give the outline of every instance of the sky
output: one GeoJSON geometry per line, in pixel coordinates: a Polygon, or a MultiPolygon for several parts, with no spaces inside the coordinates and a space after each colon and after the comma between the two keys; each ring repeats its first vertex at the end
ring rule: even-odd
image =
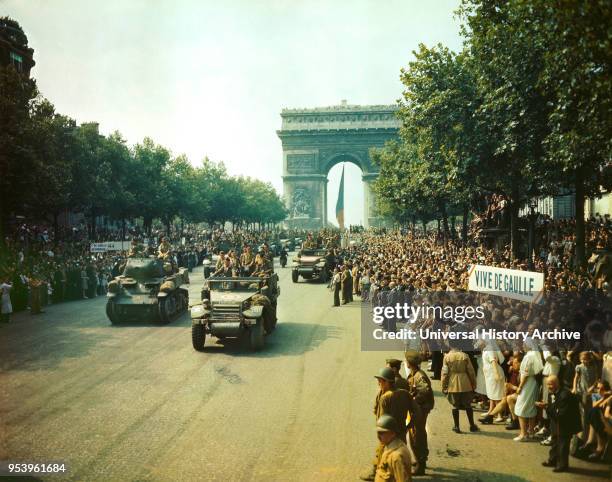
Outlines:
{"type": "MultiPolygon", "coordinates": [[[[106,134],[119,130],[131,146],[147,136],[178,154],[185,153],[195,165],[207,156],[214,161],[223,161],[231,174],[252,176],[272,183],[282,194],[282,148],[275,131],[281,127],[280,109],[337,105],[345,98],[349,104],[394,104],[401,95],[400,69],[407,66],[420,42],[430,46],[439,42],[454,50],[460,50],[459,21],[453,16],[460,0],[51,0],[0,0],[0,16],[9,15],[21,24],[34,51],[35,66],[32,72],[43,95],[55,104],[57,111],[81,122],[99,121],[101,133],[106,134]]],[[[363,191],[359,168],[348,168],[345,177],[345,223],[358,225],[363,219],[363,191]]],[[[329,212],[334,211],[341,169],[338,165],[330,172],[328,188],[329,212]]]]}

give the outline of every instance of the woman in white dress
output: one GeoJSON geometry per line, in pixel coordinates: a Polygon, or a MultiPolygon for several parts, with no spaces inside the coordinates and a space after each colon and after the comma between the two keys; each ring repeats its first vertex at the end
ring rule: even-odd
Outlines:
{"type": "Polygon", "coordinates": [[[479,420],[484,424],[489,424],[494,421],[491,413],[499,402],[505,397],[505,378],[503,370],[501,366],[505,359],[494,340],[487,340],[482,356],[483,371],[486,387],[486,394],[489,399],[489,409],[486,415],[479,420]]]}
{"type": "Polygon", "coordinates": [[[539,349],[533,339],[527,339],[524,343],[524,347],[525,355],[521,363],[520,370],[520,382],[516,392],[518,395],[515,407],[515,415],[519,418],[520,431],[519,435],[512,440],[519,442],[529,441],[535,425],[535,419],[537,412],[535,404],[539,394],[539,386],[536,378],[543,370],[542,358],[539,349]]]}
{"type": "Polygon", "coordinates": [[[10,291],[12,288],[12,284],[9,283],[9,280],[5,280],[0,283],[1,307],[0,312],[2,321],[8,323],[10,320],[10,315],[13,311],[10,296],[10,291]]]}

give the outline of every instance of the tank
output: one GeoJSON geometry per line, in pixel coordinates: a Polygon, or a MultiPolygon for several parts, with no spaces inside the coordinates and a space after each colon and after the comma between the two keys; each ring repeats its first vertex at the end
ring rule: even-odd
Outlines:
{"type": "Polygon", "coordinates": [[[176,269],[169,263],[155,257],[132,257],[127,259],[121,275],[109,283],[106,308],[106,313],[112,324],[134,321],[168,323],[188,310],[189,305],[188,290],[183,286],[189,283],[188,272],[187,268],[176,269]]]}

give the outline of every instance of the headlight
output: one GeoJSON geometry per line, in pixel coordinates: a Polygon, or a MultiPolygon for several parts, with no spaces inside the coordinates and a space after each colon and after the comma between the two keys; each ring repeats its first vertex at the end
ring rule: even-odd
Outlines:
{"type": "Polygon", "coordinates": [[[325,261],[320,261],[315,265],[320,268],[326,267],[325,266],[325,261]]]}
{"type": "Polygon", "coordinates": [[[191,308],[191,316],[194,317],[199,317],[203,315],[204,311],[204,307],[201,305],[196,305],[191,308]]]}

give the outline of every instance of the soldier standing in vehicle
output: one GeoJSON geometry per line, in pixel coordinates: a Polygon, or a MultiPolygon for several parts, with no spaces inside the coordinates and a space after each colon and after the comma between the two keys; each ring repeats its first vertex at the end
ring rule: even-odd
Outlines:
{"type": "Polygon", "coordinates": [[[212,276],[215,277],[233,277],[234,273],[233,272],[233,268],[231,263],[231,259],[229,257],[225,257],[223,261],[223,265],[214,272],[212,276]]]}
{"type": "Polygon", "coordinates": [[[240,263],[243,276],[250,276],[253,271],[254,267],[255,257],[253,254],[250,246],[246,245],[242,254],[240,258],[240,263]]]}
{"type": "Polygon", "coordinates": [[[158,257],[162,259],[164,259],[171,254],[171,245],[167,237],[163,237],[161,242],[158,248],[158,257]]]}
{"type": "Polygon", "coordinates": [[[216,262],[215,270],[218,270],[224,266],[225,255],[224,251],[219,251],[218,258],[216,262]]]}

